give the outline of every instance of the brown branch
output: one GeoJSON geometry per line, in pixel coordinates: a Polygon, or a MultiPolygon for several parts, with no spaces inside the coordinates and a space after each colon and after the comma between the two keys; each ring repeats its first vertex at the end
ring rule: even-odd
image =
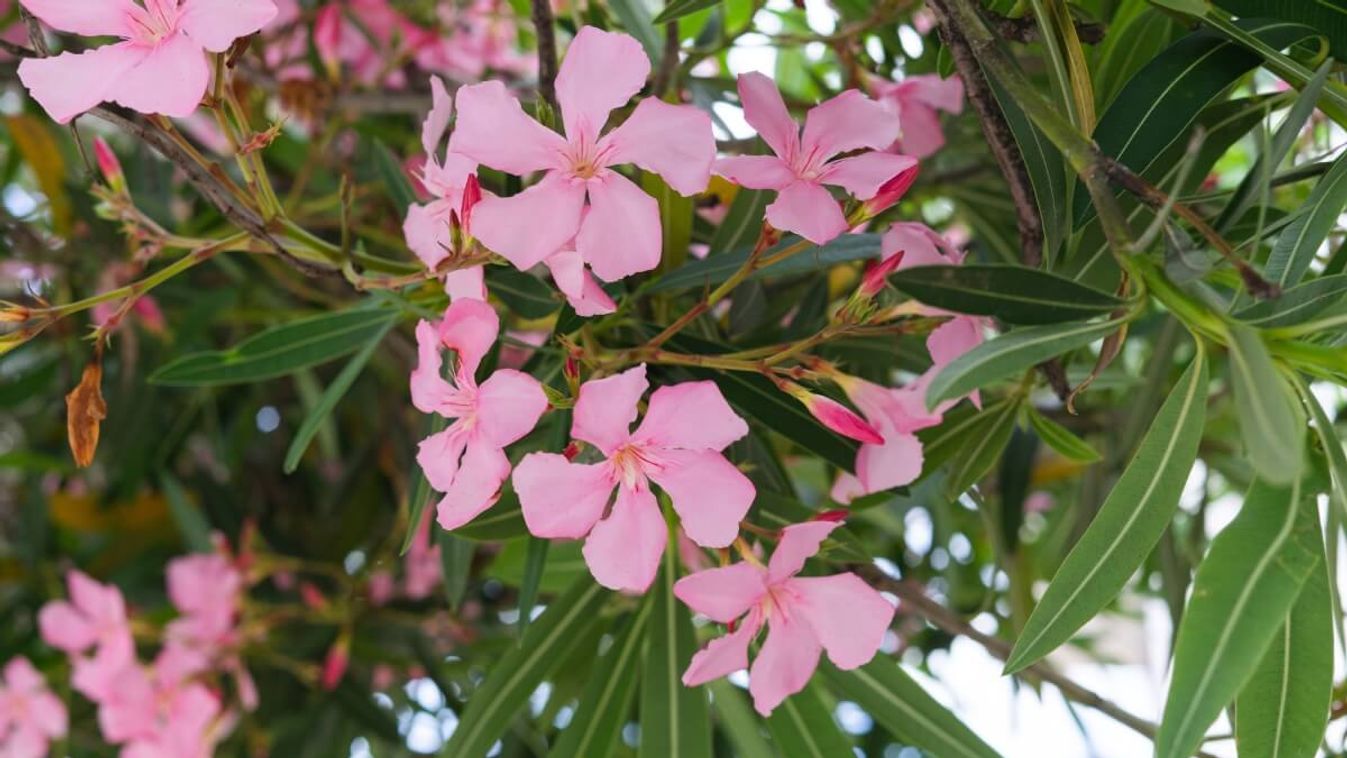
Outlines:
{"type": "Polygon", "coordinates": [[[532,21],[535,27],[538,63],[538,90],[540,95],[555,112],[559,112],[559,107],[556,99],[555,86],[558,65],[554,18],[550,0],[532,0],[532,21]]]}
{"type": "MultiPolygon", "coordinates": [[[[994,32],[1003,39],[1023,43],[1031,43],[1040,40],[1040,29],[1032,16],[1009,17],[987,10],[986,15],[989,24],[994,32]]],[[[1107,26],[1097,23],[1074,21],[1077,35],[1083,44],[1098,44],[1104,40],[1107,26]]]]}
{"type": "Polygon", "coordinates": [[[679,24],[676,19],[665,24],[665,35],[663,52],[659,65],[652,82],[651,93],[653,97],[661,98],[673,82],[679,61],[680,38],[679,33],[679,24]]]}
{"type": "MultiPolygon", "coordinates": [[[[929,597],[921,585],[911,580],[895,579],[883,573],[878,567],[868,564],[854,564],[848,568],[876,589],[894,594],[900,599],[899,610],[909,610],[924,618],[934,626],[950,634],[965,637],[977,643],[998,659],[1006,661],[1013,647],[1005,640],[979,631],[957,614],[929,597]]],[[[1039,661],[1024,669],[1019,675],[1050,683],[1055,686],[1067,699],[1098,711],[1152,740],[1157,734],[1157,725],[1125,710],[1097,693],[1078,684],[1039,661]]],[[[1213,758],[1205,753],[1197,752],[1203,758],[1213,758]]]]}

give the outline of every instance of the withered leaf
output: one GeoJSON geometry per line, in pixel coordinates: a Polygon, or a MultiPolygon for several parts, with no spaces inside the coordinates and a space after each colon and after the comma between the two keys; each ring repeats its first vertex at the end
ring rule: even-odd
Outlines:
{"type": "Polygon", "coordinates": [[[101,381],[102,373],[101,360],[95,359],[85,367],[80,383],[66,396],[69,445],[77,465],[81,467],[88,467],[94,459],[99,439],[101,421],[106,417],[107,406],[101,392],[101,381]]]}

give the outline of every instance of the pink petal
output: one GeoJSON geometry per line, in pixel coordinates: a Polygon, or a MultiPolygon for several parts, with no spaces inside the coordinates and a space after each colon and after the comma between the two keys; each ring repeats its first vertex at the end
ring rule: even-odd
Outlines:
{"type": "Polygon", "coordinates": [[[442,492],[447,491],[452,485],[458,473],[460,460],[467,444],[467,436],[457,423],[446,429],[428,436],[419,443],[416,459],[432,489],[442,492]]]}
{"type": "Polygon", "coordinates": [[[125,43],[102,46],[79,54],[67,53],[47,58],[24,58],[18,65],[19,78],[31,95],[55,122],[63,124],[111,97],[110,92],[124,75],[149,55],[149,49],[125,43]]]}
{"type": "Polygon", "coordinates": [[[67,581],[72,602],[82,613],[95,622],[107,624],[118,624],[126,621],[125,603],[122,594],[116,586],[99,583],[80,571],[72,570],[67,575],[67,581]]]}
{"type": "Polygon", "coordinates": [[[748,647],[762,624],[755,613],[750,623],[744,623],[734,631],[710,641],[705,647],[694,654],[682,677],[682,683],[689,687],[697,686],[744,669],[748,667],[748,647]]]}
{"type": "Polygon", "coordinates": [[[590,145],[596,140],[611,111],[627,103],[643,86],[650,72],[650,62],[639,43],[628,34],[603,31],[595,27],[586,26],[581,28],[571,43],[558,72],[555,83],[557,97],[568,140],[575,145],[586,139],[590,145]]]}
{"type": "Polygon", "coordinates": [[[29,702],[28,714],[33,726],[45,736],[52,739],[60,739],[68,733],[68,712],[61,700],[45,689],[32,696],[29,702]]]}
{"type": "Polygon", "coordinates": [[[75,654],[90,648],[97,641],[97,632],[77,610],[68,602],[57,600],[46,603],[39,612],[38,621],[42,639],[48,644],[69,654],[75,654]]]}
{"type": "Polygon", "coordinates": [[[830,498],[836,502],[843,504],[849,504],[852,500],[865,494],[864,486],[853,474],[846,472],[841,472],[835,480],[829,494],[830,498]]]}
{"type": "Polygon", "coordinates": [[[481,360],[493,345],[499,333],[499,318],[494,309],[482,300],[460,299],[450,304],[438,328],[441,342],[447,347],[456,351],[459,365],[456,374],[461,378],[471,379],[476,372],[481,360]]]}
{"type": "Polygon", "coordinates": [[[942,420],[941,411],[927,411],[924,401],[924,387],[929,378],[920,378],[901,388],[889,388],[851,377],[841,381],[843,387],[849,397],[885,439],[896,434],[908,434],[937,424],[942,420]]]}
{"type": "Polygon", "coordinates": [[[766,218],[776,228],[795,233],[816,244],[824,244],[846,231],[848,226],[837,200],[819,184],[802,181],[797,181],[782,189],[773,203],[767,207],[766,218]]]}
{"type": "Polygon", "coordinates": [[[947,112],[956,114],[962,111],[964,90],[960,77],[954,76],[943,80],[936,74],[909,76],[899,84],[900,96],[907,100],[915,100],[947,112]]]}
{"type": "Polygon", "coordinates": [[[750,670],[750,690],[756,711],[765,717],[787,697],[803,689],[817,667],[821,646],[808,624],[800,620],[788,620],[787,616],[777,614],[769,618],[769,630],[765,641],[750,670]]]}
{"type": "Polygon", "coordinates": [[[803,402],[812,415],[827,428],[837,433],[861,442],[882,443],[884,438],[868,423],[847,407],[829,398],[807,392],[803,402]]]}
{"type": "Polygon", "coordinates": [[[614,590],[642,593],[648,589],[657,574],[668,536],[667,526],[652,492],[647,489],[638,490],[620,487],[610,515],[596,524],[586,540],[582,552],[597,583],[614,590]]]}
{"type": "Polygon", "coordinates": [[[459,396],[459,392],[442,377],[441,343],[436,328],[426,320],[420,320],[415,330],[418,352],[418,363],[410,375],[410,392],[413,405],[423,413],[440,413],[444,415],[457,415],[454,402],[459,396]]]}
{"type": "Polygon", "coordinates": [[[505,257],[519,270],[527,270],[552,254],[575,236],[580,224],[585,195],[585,183],[568,180],[557,173],[549,173],[537,184],[516,195],[508,197],[484,197],[473,209],[472,234],[489,248],[505,257]],[[528,219],[528,223],[521,223],[521,219],[528,219]]]}
{"type": "Polygon", "coordinates": [[[736,156],[717,159],[714,164],[715,173],[741,186],[752,189],[769,189],[780,190],[794,182],[796,178],[794,171],[782,160],[774,156],[736,156]]]}
{"type": "Polygon", "coordinates": [[[922,446],[917,437],[912,434],[886,432],[886,442],[882,445],[862,445],[858,452],[856,462],[856,474],[868,493],[878,492],[911,483],[920,475],[923,461],[922,446]]]}
{"type": "Polygon", "coordinates": [[[791,117],[776,85],[771,79],[757,72],[750,72],[738,76],[738,91],[746,120],[782,160],[793,161],[799,152],[799,127],[791,117]]]}
{"type": "Polygon", "coordinates": [[[806,116],[802,144],[802,152],[825,160],[837,154],[863,148],[882,150],[893,144],[899,133],[898,121],[891,110],[869,98],[857,90],[847,90],[811,109],[806,116]]]}
{"type": "Polygon", "coordinates": [[[661,454],[665,464],[657,470],[650,470],[649,474],[670,497],[684,529],[690,539],[705,547],[728,547],[738,535],[739,526],[752,504],[756,491],[752,482],[720,453],[707,451],[664,450],[661,454]]]}
{"type": "Polygon", "coordinates": [[[611,148],[607,161],[609,165],[633,163],[643,169],[660,175],[669,186],[684,196],[691,196],[706,189],[716,148],[711,121],[707,114],[694,106],[668,104],[656,98],[646,98],[639,103],[630,117],[606,136],[603,141],[611,148]]]}
{"type": "Polygon", "coordinates": [[[840,669],[852,669],[869,662],[880,648],[896,610],[882,595],[854,574],[845,573],[831,576],[796,578],[789,580],[789,587],[797,597],[791,607],[810,627],[827,652],[830,660],[840,669]]]}
{"type": "Polygon", "coordinates": [[[443,80],[433,74],[430,78],[432,97],[432,106],[423,122],[421,134],[422,146],[429,157],[436,154],[440,143],[447,129],[452,115],[453,101],[444,84],[443,80]]]}
{"type": "Polygon", "coordinates": [[[633,274],[650,270],[658,265],[661,257],[662,237],[658,203],[643,190],[620,174],[609,172],[605,178],[587,181],[590,206],[575,241],[577,250],[599,279],[611,282],[633,274]]]}
{"type": "Polygon", "coordinates": [[[45,689],[46,684],[44,679],[27,658],[21,656],[17,656],[6,663],[3,670],[4,684],[11,694],[24,694],[45,689]]]}
{"type": "Polygon", "coordinates": [[[902,107],[900,123],[902,128],[899,144],[904,152],[918,158],[924,158],[936,152],[944,145],[945,141],[938,114],[935,109],[918,102],[908,102],[902,107]]]}
{"type": "Polygon", "coordinates": [[[611,455],[613,450],[628,440],[630,426],[637,416],[639,400],[648,387],[645,364],[640,364],[619,374],[601,379],[588,381],[581,385],[573,413],[572,437],[595,445],[606,455],[611,455]]]}
{"type": "Polygon", "coordinates": [[[176,34],[164,40],[146,57],[119,77],[109,89],[109,98],[128,108],[143,113],[156,113],[174,117],[186,117],[195,112],[206,91],[211,77],[210,68],[200,44],[184,35],[176,34]]]}
{"type": "Polygon", "coordinates": [[[674,585],[674,595],[695,612],[703,615],[718,623],[727,624],[741,616],[758,603],[766,592],[765,572],[760,568],[744,561],[723,567],[708,569],[681,578],[674,585]]]}
{"type": "Polygon", "coordinates": [[[272,0],[183,0],[182,5],[182,14],[178,22],[179,27],[199,45],[212,52],[223,52],[229,48],[235,39],[249,35],[259,30],[276,16],[277,8],[272,0]]]}
{"type": "Polygon", "coordinates": [[[478,162],[508,173],[523,175],[539,170],[560,167],[567,145],[564,138],[535,121],[524,113],[518,101],[500,81],[492,80],[460,88],[456,94],[457,120],[449,144],[449,151],[465,155],[478,162]]]}
{"type": "Polygon", "coordinates": [[[477,430],[492,444],[501,447],[514,443],[533,430],[541,416],[548,408],[548,400],[539,382],[533,377],[511,369],[499,369],[480,385],[477,396],[477,430]]]}
{"type": "Polygon", "coordinates": [[[828,520],[813,520],[787,526],[781,530],[781,536],[770,558],[768,568],[768,582],[773,583],[780,582],[798,573],[804,566],[807,559],[815,555],[824,541],[832,531],[839,527],[841,522],[828,520]]]}
{"type": "Polygon", "coordinates": [[[885,182],[917,165],[916,159],[910,156],[879,152],[868,152],[854,157],[842,159],[829,164],[819,180],[824,183],[842,187],[858,199],[864,200],[874,197],[885,182]]]}
{"type": "Polygon", "coordinates": [[[502,449],[487,441],[480,438],[469,443],[456,477],[437,506],[437,522],[443,529],[450,530],[455,529],[469,522],[497,501],[502,483],[510,474],[510,464],[502,449]]]}
{"type": "Polygon", "coordinates": [[[633,440],[663,447],[696,450],[719,451],[748,434],[748,425],[730,407],[715,383],[708,380],[661,386],[651,396],[645,417],[633,436],[633,440]]]}
{"type": "Polygon", "coordinates": [[[131,18],[144,14],[144,10],[129,0],[22,0],[22,6],[46,24],[58,30],[88,37],[107,36],[130,37],[135,31],[130,22],[131,18]]]}
{"type": "Polygon", "coordinates": [[[544,262],[551,273],[554,282],[566,297],[568,302],[579,316],[587,317],[611,313],[616,310],[616,305],[613,301],[588,272],[578,251],[562,249],[548,257],[544,262]]]}
{"type": "Polygon", "coordinates": [[[984,338],[981,319],[966,317],[954,317],[935,329],[928,335],[926,344],[935,367],[944,366],[983,342],[984,338]]]}
{"type": "Polygon", "coordinates": [[[593,464],[572,463],[562,455],[550,453],[530,453],[523,458],[515,469],[512,479],[527,527],[534,536],[555,539],[578,539],[587,535],[602,516],[614,488],[607,463],[593,464]]]}
{"type": "Polygon", "coordinates": [[[893,224],[881,239],[881,256],[886,259],[900,251],[906,253],[898,270],[910,267],[928,265],[948,265],[960,263],[956,252],[940,235],[919,222],[898,222],[893,224]]]}
{"type": "Polygon", "coordinates": [[[46,758],[49,754],[49,746],[48,741],[44,735],[30,724],[19,721],[0,746],[4,749],[6,758],[46,758]]]}
{"type": "Polygon", "coordinates": [[[428,269],[433,269],[448,257],[450,244],[449,213],[454,209],[452,204],[443,200],[438,200],[425,205],[413,205],[408,208],[403,227],[404,237],[407,245],[428,269]]]}
{"type": "Polygon", "coordinates": [[[488,294],[484,277],[484,267],[479,265],[446,273],[443,281],[445,291],[451,301],[462,299],[469,299],[481,301],[487,301],[488,294]]]}

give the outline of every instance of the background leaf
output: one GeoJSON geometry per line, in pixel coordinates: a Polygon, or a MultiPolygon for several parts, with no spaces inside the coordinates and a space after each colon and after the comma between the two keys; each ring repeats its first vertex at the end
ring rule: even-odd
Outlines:
{"type": "Polygon", "coordinates": [[[1035,325],[1081,320],[1105,314],[1121,306],[1123,302],[1110,295],[1053,274],[1021,266],[967,264],[958,266],[919,266],[903,269],[889,278],[893,286],[925,304],[958,313],[994,317],[1008,324],[1035,325]]]}

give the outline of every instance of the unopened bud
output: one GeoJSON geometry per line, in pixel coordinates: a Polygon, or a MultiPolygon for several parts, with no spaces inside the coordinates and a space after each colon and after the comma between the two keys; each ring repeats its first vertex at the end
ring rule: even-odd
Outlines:
{"type": "Polygon", "coordinates": [[[845,406],[829,398],[810,392],[802,386],[791,382],[781,381],[778,386],[801,402],[815,419],[834,432],[863,443],[882,444],[885,440],[874,427],[845,406]]]}
{"type": "Polygon", "coordinates": [[[282,127],[282,123],[276,123],[264,131],[253,134],[248,141],[241,146],[238,151],[240,155],[246,155],[266,148],[279,137],[282,127]]]}
{"type": "Polygon", "coordinates": [[[822,521],[838,523],[844,522],[850,513],[844,509],[833,509],[815,514],[810,520],[815,521],[822,521]]]}
{"type": "Polygon", "coordinates": [[[856,223],[872,218],[893,205],[907,192],[915,181],[919,173],[919,166],[915,158],[900,156],[910,160],[910,164],[884,183],[873,197],[864,201],[858,209],[856,223]]]}
{"type": "Polygon", "coordinates": [[[320,683],[324,690],[331,690],[335,689],[344,676],[349,665],[350,649],[350,635],[343,632],[329,649],[322,668],[320,683]]]}
{"type": "Polygon", "coordinates": [[[97,163],[106,183],[114,192],[121,193],[126,191],[127,187],[124,173],[117,157],[105,140],[100,137],[94,137],[93,147],[97,163]]]}
{"type": "Polygon", "coordinates": [[[865,299],[871,299],[884,289],[887,284],[887,278],[900,266],[905,254],[901,249],[895,254],[878,261],[871,261],[866,267],[857,293],[858,297],[865,299]]]}
{"type": "Polygon", "coordinates": [[[474,206],[482,199],[482,192],[480,183],[475,173],[467,177],[463,191],[459,215],[464,232],[470,239],[471,233],[471,217],[474,206]]]}

